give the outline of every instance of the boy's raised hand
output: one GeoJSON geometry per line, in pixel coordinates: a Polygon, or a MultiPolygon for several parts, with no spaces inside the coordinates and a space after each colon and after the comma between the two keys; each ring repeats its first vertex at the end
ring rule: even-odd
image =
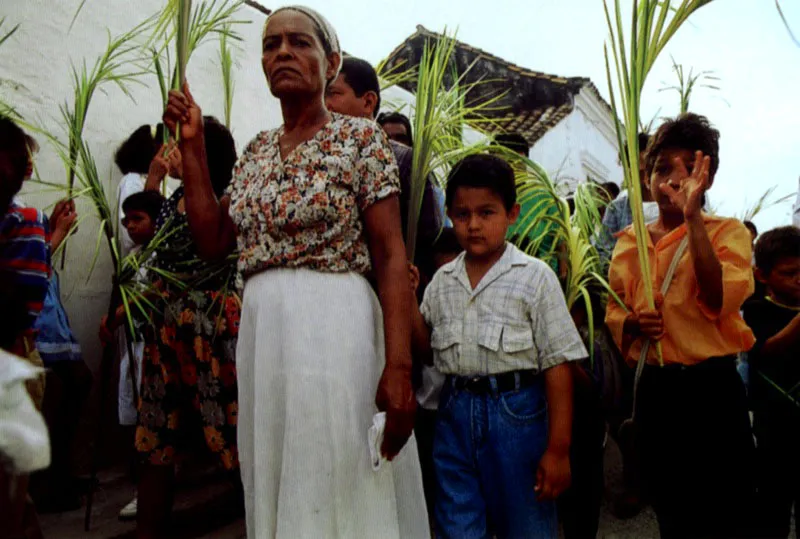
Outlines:
{"type": "Polygon", "coordinates": [[[710,158],[698,150],[695,154],[695,162],[691,174],[689,174],[682,160],[676,156],[674,164],[681,179],[680,188],[676,190],[666,182],[660,186],[661,191],[669,197],[673,204],[683,211],[685,219],[690,220],[699,216],[702,210],[703,195],[709,187],[710,158]]]}
{"type": "Polygon", "coordinates": [[[62,231],[66,235],[75,221],[77,216],[74,200],[65,199],[56,203],[50,217],[50,226],[52,231],[62,231]]]}
{"type": "Polygon", "coordinates": [[[569,451],[564,451],[558,452],[547,449],[543,455],[539,463],[536,474],[536,484],[534,488],[538,500],[542,501],[555,500],[570,486],[571,480],[571,473],[569,455],[569,451]]]}

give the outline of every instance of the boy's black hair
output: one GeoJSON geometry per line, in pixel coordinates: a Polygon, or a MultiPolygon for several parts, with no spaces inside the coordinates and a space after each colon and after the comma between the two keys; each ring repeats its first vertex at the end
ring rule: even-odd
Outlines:
{"type": "MultiPolygon", "coordinates": [[[[640,153],[645,151],[649,142],[651,138],[651,134],[644,132],[640,132],[637,136],[637,140],[640,153]]],[[[623,156],[627,157],[627,146],[624,146],[622,151],[618,154],[618,158],[621,163],[623,159],[623,156]]]]}
{"type": "Polygon", "coordinates": [[[412,127],[409,118],[404,114],[397,112],[391,112],[387,113],[383,113],[379,114],[376,120],[377,123],[382,126],[388,123],[393,123],[402,124],[406,129],[409,140],[409,146],[413,147],[413,142],[412,127]]]}
{"type": "Polygon", "coordinates": [[[507,133],[501,133],[495,136],[492,144],[506,148],[515,152],[527,155],[530,149],[530,145],[523,135],[515,132],[509,132],[507,133]]]}
{"type": "Polygon", "coordinates": [[[158,124],[156,131],[156,138],[153,137],[150,125],[143,125],[136,129],[117,149],[114,157],[115,163],[123,174],[134,173],[147,174],[151,163],[163,140],[163,124],[158,124]]]}
{"type": "Polygon", "coordinates": [[[354,93],[357,97],[361,97],[366,93],[370,91],[374,92],[377,98],[376,105],[372,112],[372,116],[374,119],[380,109],[381,102],[380,83],[376,72],[372,65],[368,62],[362,59],[351,56],[345,56],[342,61],[340,73],[344,78],[345,82],[353,89],[354,93]]]}
{"type": "Polygon", "coordinates": [[[610,181],[602,184],[601,185],[602,190],[608,195],[609,201],[612,201],[616,199],[620,192],[620,187],[615,183],[610,181]]]}
{"type": "Polygon", "coordinates": [[[204,116],[204,132],[208,166],[211,183],[217,197],[223,196],[226,189],[231,182],[233,168],[237,159],[237,155],[234,140],[230,131],[213,116],[204,116]]]}
{"type": "Polygon", "coordinates": [[[793,226],[785,226],[770,230],[761,235],[755,246],[755,252],[756,266],[765,276],[769,276],[775,265],[783,258],[796,258],[800,257],[800,229],[793,226]]]}
{"type": "Polygon", "coordinates": [[[673,119],[666,120],[657,130],[648,143],[645,155],[645,168],[647,176],[650,176],[659,154],[666,149],[685,149],[694,152],[699,150],[706,156],[710,157],[709,182],[713,181],[719,165],[719,131],[714,128],[706,117],[692,113],[684,113],[673,119]]]}
{"type": "Polygon", "coordinates": [[[747,220],[742,222],[755,236],[758,236],[758,230],[756,226],[752,221],[747,220]]]}
{"type": "MultiPolygon", "coordinates": [[[[28,140],[32,139],[12,120],[5,116],[0,116],[0,152],[10,168],[8,172],[10,173],[9,183],[0,187],[3,199],[8,198],[0,203],[10,202],[14,195],[18,193],[22,186],[28,166],[29,155],[34,149],[30,148],[28,140]]],[[[6,208],[0,209],[3,213],[6,208]]]]}
{"type": "Polygon", "coordinates": [[[515,174],[510,165],[503,159],[497,156],[486,154],[474,154],[463,159],[453,167],[449,174],[446,186],[446,204],[448,208],[452,205],[456,190],[460,187],[487,188],[493,191],[502,199],[506,210],[510,211],[516,202],[516,195],[515,174]]]}
{"type": "Polygon", "coordinates": [[[457,239],[453,228],[449,227],[444,227],[435,241],[432,247],[433,254],[451,254],[456,255],[462,252],[463,250],[457,239]]]}
{"type": "Polygon", "coordinates": [[[163,205],[165,199],[159,192],[150,190],[151,191],[144,191],[132,194],[123,201],[122,206],[123,212],[127,214],[132,211],[141,211],[147,213],[151,220],[155,223],[163,205]]]}

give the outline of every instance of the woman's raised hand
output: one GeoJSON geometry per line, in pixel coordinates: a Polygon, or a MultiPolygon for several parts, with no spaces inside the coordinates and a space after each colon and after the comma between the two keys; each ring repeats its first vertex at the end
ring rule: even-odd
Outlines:
{"type": "Polygon", "coordinates": [[[166,108],[163,117],[163,122],[172,134],[176,135],[176,130],[180,125],[180,131],[179,135],[182,142],[190,142],[201,137],[203,130],[203,121],[202,112],[200,108],[194,100],[189,89],[188,83],[185,82],[181,91],[173,90],[170,91],[166,108]]]}

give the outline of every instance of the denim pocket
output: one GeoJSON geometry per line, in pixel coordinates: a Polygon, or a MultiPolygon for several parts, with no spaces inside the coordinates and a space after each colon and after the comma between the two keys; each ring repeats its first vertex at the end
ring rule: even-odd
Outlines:
{"type": "Polygon", "coordinates": [[[499,398],[502,411],[505,416],[516,422],[523,423],[531,423],[542,420],[546,417],[547,405],[541,390],[538,388],[528,388],[518,391],[503,393],[499,398]]]}

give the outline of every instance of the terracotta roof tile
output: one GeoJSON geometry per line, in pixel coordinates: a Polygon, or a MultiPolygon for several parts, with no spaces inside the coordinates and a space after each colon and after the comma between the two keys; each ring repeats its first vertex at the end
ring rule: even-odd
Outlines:
{"type": "MultiPolygon", "coordinates": [[[[520,132],[532,145],[573,110],[575,97],[583,88],[587,88],[601,100],[610,112],[611,108],[604,100],[591,80],[584,77],[566,77],[535,71],[514,64],[485,51],[456,40],[455,63],[459,73],[463,73],[471,64],[476,64],[465,78],[467,83],[486,81],[470,90],[480,95],[469,95],[470,101],[497,95],[499,91],[508,90],[507,94],[502,100],[503,109],[487,114],[500,125],[490,125],[487,131],[514,130],[520,132]]],[[[423,45],[427,39],[438,39],[443,36],[418,25],[417,31],[392,51],[387,61],[388,68],[402,61],[406,61],[406,67],[418,65],[421,60],[423,45]]],[[[415,82],[411,82],[401,85],[413,93],[415,89],[415,82]]]]}

